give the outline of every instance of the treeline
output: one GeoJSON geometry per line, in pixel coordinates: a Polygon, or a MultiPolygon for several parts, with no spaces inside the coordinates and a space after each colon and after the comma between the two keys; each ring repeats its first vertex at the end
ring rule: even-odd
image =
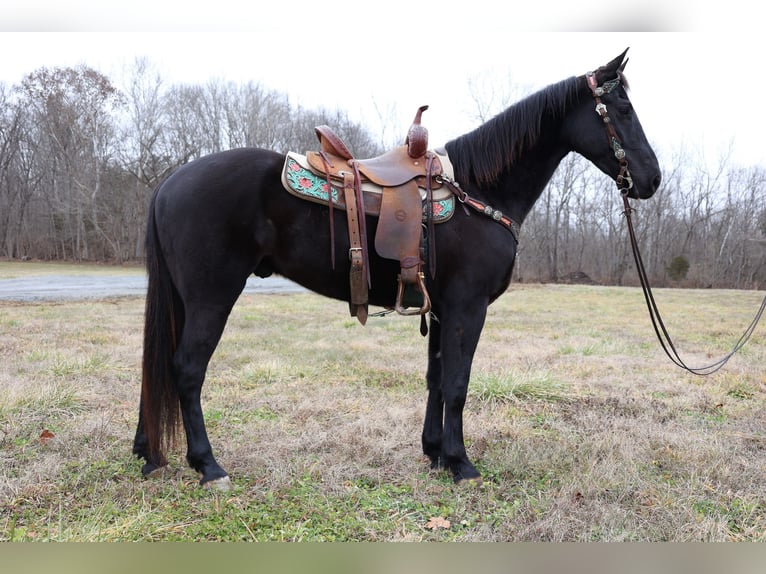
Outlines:
{"type": "MultiPolygon", "coordinates": [[[[288,96],[254,83],[237,84],[218,80],[203,85],[167,84],[146,60],[137,60],[127,72],[119,87],[103,74],[86,66],[35,70],[13,86],[0,83],[0,258],[123,262],[142,260],[147,202],[155,186],[175,168],[202,155],[234,147],[257,146],[281,151],[314,149],[317,145],[313,127],[324,123],[332,126],[360,157],[380,153],[386,147],[377,136],[339,110],[311,110],[291,104],[288,96]]],[[[663,164],[663,188],[650,200],[634,204],[644,261],[654,284],[706,287],[761,288],[766,282],[766,173],[762,167],[735,168],[724,159],[715,171],[680,155],[663,164]]],[[[620,197],[613,184],[578,155],[567,156],[523,227],[516,277],[520,281],[592,281],[604,284],[635,284],[635,277],[620,197]]]]}
{"type": "Polygon", "coordinates": [[[344,111],[310,110],[291,104],[287,96],[256,83],[237,84],[214,80],[203,86],[178,84],[167,86],[146,60],[138,60],[128,73],[124,88],[119,88],[107,77],[89,67],[38,69],[13,86],[0,84],[0,257],[123,262],[142,259],[147,203],[155,186],[176,167],[206,154],[240,146],[259,146],[280,151],[313,149],[317,145],[313,127],[324,123],[332,126],[361,155],[381,152],[381,146],[364,127],[350,120],[344,111]]]}
{"type": "MultiPolygon", "coordinates": [[[[663,184],[653,198],[643,201],[632,201],[634,224],[639,235],[641,256],[652,283],[658,286],[673,286],[715,288],[761,289],[766,285],[766,170],[761,167],[733,167],[725,157],[713,171],[701,161],[694,162],[683,152],[669,164],[663,162],[663,184]]],[[[563,162],[523,226],[523,235],[516,275],[522,281],[558,281],[593,282],[612,285],[636,285],[638,281],[629,240],[622,199],[613,181],[602,175],[580,156],[570,155],[563,162]]]]}

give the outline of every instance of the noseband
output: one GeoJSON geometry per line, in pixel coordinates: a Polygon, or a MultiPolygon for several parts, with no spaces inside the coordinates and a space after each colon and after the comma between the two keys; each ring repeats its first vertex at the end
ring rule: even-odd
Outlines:
{"type": "Polygon", "coordinates": [[[586,79],[596,104],[595,110],[601,118],[605,127],[609,143],[620,166],[620,170],[616,180],[619,191],[625,196],[633,186],[633,182],[629,170],[625,152],[612,124],[611,118],[608,114],[607,106],[602,101],[600,97],[611,92],[619,85],[620,81],[619,77],[613,80],[605,82],[602,86],[598,86],[597,80],[594,72],[587,72],[586,79]]]}

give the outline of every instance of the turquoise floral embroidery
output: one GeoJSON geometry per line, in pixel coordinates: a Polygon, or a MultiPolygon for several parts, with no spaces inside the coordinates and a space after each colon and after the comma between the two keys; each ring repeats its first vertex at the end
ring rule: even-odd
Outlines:
{"type": "MultiPolygon", "coordinates": [[[[304,168],[294,160],[289,159],[286,174],[288,182],[295,191],[322,201],[328,202],[327,182],[304,168]]],[[[332,192],[333,201],[338,202],[338,190],[333,187],[332,192]]]]}

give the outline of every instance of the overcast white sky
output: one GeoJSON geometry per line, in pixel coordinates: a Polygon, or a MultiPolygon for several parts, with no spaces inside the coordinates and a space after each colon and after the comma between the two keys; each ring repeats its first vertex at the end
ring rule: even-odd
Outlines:
{"type": "Polygon", "coordinates": [[[188,0],[182,4],[134,0],[118,10],[102,0],[61,1],[29,0],[19,7],[6,2],[0,11],[0,82],[14,83],[41,66],[68,66],[84,63],[117,80],[124,66],[145,55],[169,81],[203,83],[209,78],[256,82],[289,94],[294,104],[346,109],[351,116],[377,129],[379,122],[376,109],[386,111],[393,107],[405,127],[421,104],[431,105],[424,118],[432,145],[438,145],[476,126],[469,81],[507,91],[509,83],[528,91],[595,68],[630,47],[627,72],[632,88],[632,99],[650,140],[662,155],[686,147],[716,159],[732,144],[737,162],[766,165],[766,115],[760,102],[766,93],[766,76],[761,68],[766,42],[758,26],[762,20],[729,2],[722,8],[701,8],[690,0],[663,3],[645,0],[636,8],[629,4],[533,3],[536,8],[517,15],[514,4],[471,0],[462,8],[452,4],[390,0],[378,3],[366,2],[282,3],[268,10],[262,0],[245,6],[230,0],[188,0]],[[353,12],[341,17],[327,6],[349,6],[353,12]],[[638,28],[665,31],[652,33],[632,32],[638,28]],[[615,27],[623,32],[594,32],[615,27]]]}

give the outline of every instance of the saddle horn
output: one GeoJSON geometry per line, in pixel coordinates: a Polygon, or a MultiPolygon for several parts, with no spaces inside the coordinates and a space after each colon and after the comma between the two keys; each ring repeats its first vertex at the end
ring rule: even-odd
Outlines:
{"type": "Polygon", "coordinates": [[[409,129],[405,143],[408,148],[408,155],[412,158],[417,158],[421,157],[426,153],[428,145],[428,131],[421,123],[422,113],[428,109],[429,105],[422,105],[417,111],[412,124],[409,129]]]}

